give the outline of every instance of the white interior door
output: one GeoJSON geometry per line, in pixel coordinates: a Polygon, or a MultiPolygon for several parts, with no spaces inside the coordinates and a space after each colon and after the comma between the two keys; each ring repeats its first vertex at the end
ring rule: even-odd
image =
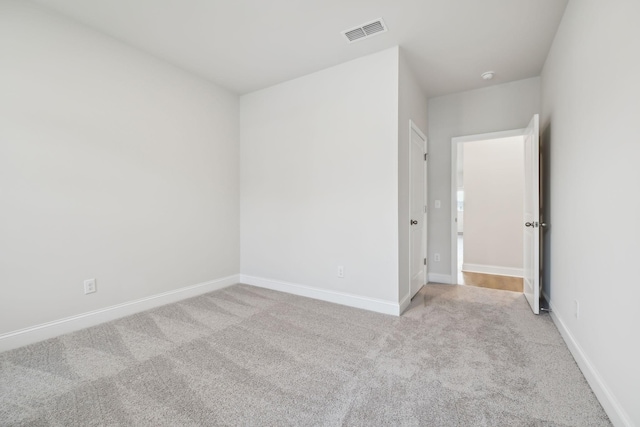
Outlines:
{"type": "Polygon", "coordinates": [[[524,235],[524,257],[523,261],[524,275],[524,294],[534,313],[539,315],[540,283],[540,239],[539,176],[539,115],[535,114],[525,131],[524,140],[525,179],[524,202],[524,219],[523,223],[524,235]]]}
{"type": "Polygon", "coordinates": [[[410,249],[410,258],[411,298],[417,293],[426,282],[427,273],[426,256],[426,178],[427,174],[426,149],[426,138],[422,132],[411,122],[410,137],[410,212],[411,216],[410,221],[411,238],[410,249]]]}

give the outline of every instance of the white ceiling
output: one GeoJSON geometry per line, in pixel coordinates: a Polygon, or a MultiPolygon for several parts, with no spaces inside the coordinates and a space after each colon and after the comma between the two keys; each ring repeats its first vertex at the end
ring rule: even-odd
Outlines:
{"type": "Polygon", "coordinates": [[[240,94],[253,91],[397,45],[402,47],[414,71],[429,97],[513,81],[539,75],[568,0],[34,0],[129,44],[204,77],[240,94]],[[344,30],[381,17],[390,31],[349,45],[340,33],[344,30]],[[495,79],[487,83],[480,78],[481,72],[495,70],[495,79]]]}

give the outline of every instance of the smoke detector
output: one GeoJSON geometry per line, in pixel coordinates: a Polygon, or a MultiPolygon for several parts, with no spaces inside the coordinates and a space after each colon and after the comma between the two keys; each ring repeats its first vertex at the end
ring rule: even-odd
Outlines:
{"type": "Polygon", "coordinates": [[[372,21],[366,23],[356,27],[346,30],[341,33],[347,40],[348,43],[352,43],[358,41],[368,38],[380,33],[387,32],[387,28],[381,17],[379,19],[372,21]]]}
{"type": "Polygon", "coordinates": [[[482,73],[481,76],[484,80],[490,80],[494,78],[495,72],[493,71],[489,71],[482,73]]]}

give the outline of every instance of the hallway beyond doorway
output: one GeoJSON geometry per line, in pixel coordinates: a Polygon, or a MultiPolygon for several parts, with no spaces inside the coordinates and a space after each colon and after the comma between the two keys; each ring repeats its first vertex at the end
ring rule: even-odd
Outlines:
{"type": "Polygon", "coordinates": [[[503,290],[518,292],[523,293],[523,279],[519,277],[508,276],[488,274],[469,272],[463,272],[462,268],[463,262],[463,247],[464,243],[463,234],[458,234],[458,258],[457,283],[463,285],[480,287],[503,290]]]}

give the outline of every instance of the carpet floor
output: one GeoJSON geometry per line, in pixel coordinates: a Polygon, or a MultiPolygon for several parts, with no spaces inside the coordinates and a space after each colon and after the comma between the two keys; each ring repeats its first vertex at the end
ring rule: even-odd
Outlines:
{"type": "Polygon", "coordinates": [[[533,316],[521,293],[452,285],[426,285],[402,317],[389,316],[244,285],[235,286],[0,354],[0,425],[17,426],[263,426],[606,426],[611,425],[548,315],[533,316]]]}

